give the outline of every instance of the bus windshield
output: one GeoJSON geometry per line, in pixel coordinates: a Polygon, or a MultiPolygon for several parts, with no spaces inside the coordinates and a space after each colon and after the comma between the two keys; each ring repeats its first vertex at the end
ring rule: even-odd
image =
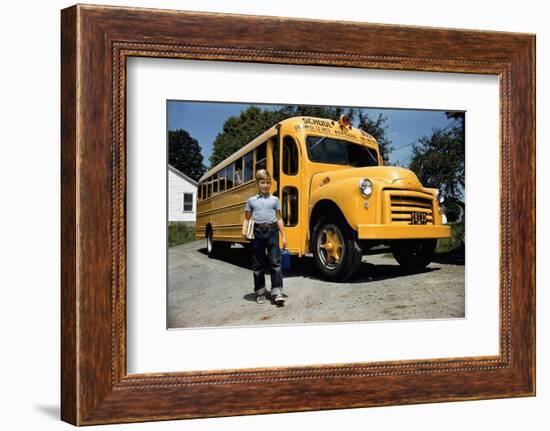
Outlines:
{"type": "Polygon", "coordinates": [[[365,146],[347,141],[328,137],[328,136],[321,137],[317,136],[307,136],[306,141],[306,145],[310,161],[322,163],[334,164],[358,167],[378,166],[378,159],[376,151],[365,146]]]}

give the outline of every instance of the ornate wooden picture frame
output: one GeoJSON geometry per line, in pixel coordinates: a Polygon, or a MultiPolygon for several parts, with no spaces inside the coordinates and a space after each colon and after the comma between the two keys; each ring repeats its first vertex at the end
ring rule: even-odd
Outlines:
{"type": "Polygon", "coordinates": [[[62,152],[62,325],[61,416],[64,421],[77,425],[329,409],[525,396],[535,394],[535,35],[340,22],[78,5],[62,11],[61,45],[62,51],[62,152]],[[500,353],[496,356],[289,367],[132,374],[126,372],[126,326],[125,139],[126,60],[131,56],[240,62],[321,65],[375,69],[471,73],[497,75],[500,83],[500,311],[500,353]]]}

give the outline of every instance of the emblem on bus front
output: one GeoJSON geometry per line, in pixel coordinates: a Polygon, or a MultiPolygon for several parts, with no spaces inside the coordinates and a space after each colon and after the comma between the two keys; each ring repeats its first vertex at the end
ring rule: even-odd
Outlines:
{"type": "Polygon", "coordinates": [[[426,213],[418,212],[411,212],[411,223],[409,224],[416,225],[420,225],[427,224],[427,217],[426,213]]]}

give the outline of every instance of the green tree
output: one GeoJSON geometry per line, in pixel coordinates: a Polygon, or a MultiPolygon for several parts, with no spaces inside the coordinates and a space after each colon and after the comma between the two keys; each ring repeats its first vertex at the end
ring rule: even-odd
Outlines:
{"type": "Polygon", "coordinates": [[[218,134],[213,144],[213,152],[210,158],[211,166],[214,166],[241,148],[256,137],[277,123],[287,118],[299,116],[309,116],[321,118],[328,118],[336,120],[345,113],[353,120],[355,113],[354,109],[345,109],[338,107],[310,106],[304,106],[286,105],[277,110],[263,110],[253,105],[238,115],[228,118],[224,124],[222,132],[218,134]]]}
{"type": "Polygon", "coordinates": [[[223,127],[223,131],[218,134],[213,144],[213,150],[210,161],[212,167],[219,163],[278,122],[285,118],[281,111],[263,110],[255,106],[251,106],[237,116],[233,116],[227,119],[223,127]]]}
{"type": "Polygon", "coordinates": [[[390,154],[392,150],[391,142],[386,135],[387,127],[386,123],[388,118],[380,113],[376,119],[371,118],[367,113],[359,111],[358,116],[358,128],[363,130],[373,136],[377,141],[379,146],[380,152],[385,164],[388,164],[390,154]]]}
{"type": "Polygon", "coordinates": [[[431,135],[420,138],[413,146],[410,169],[415,172],[424,186],[438,188],[443,192],[447,202],[447,216],[450,221],[456,221],[465,208],[464,199],[465,175],[465,159],[464,122],[459,120],[459,124],[451,128],[441,129],[434,129],[431,135]]]}
{"type": "Polygon", "coordinates": [[[200,146],[197,140],[191,137],[188,132],[182,129],[173,130],[168,132],[168,156],[169,164],[191,178],[197,180],[205,173],[206,169],[203,163],[203,158],[200,146]]]}
{"type": "Polygon", "coordinates": [[[307,116],[321,118],[325,118],[334,120],[338,120],[341,115],[345,114],[349,116],[352,121],[355,116],[355,110],[352,108],[345,109],[340,107],[332,107],[308,105],[287,105],[279,111],[283,116],[283,118],[288,118],[298,116],[307,116]]]}

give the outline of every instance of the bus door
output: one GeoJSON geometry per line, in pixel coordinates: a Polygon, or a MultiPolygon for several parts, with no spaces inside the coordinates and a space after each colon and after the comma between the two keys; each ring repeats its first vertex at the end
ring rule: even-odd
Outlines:
{"type": "Polygon", "coordinates": [[[282,135],[278,145],[279,161],[279,171],[277,176],[279,197],[282,209],[282,216],[284,223],[287,242],[287,249],[292,253],[303,254],[302,245],[300,211],[301,176],[300,169],[300,158],[299,147],[294,137],[287,135],[282,135]]]}
{"type": "Polygon", "coordinates": [[[279,162],[280,158],[279,153],[279,146],[278,137],[276,136],[269,140],[269,152],[268,169],[267,169],[271,176],[272,180],[272,184],[270,192],[274,195],[280,198],[280,191],[279,187],[280,179],[280,166],[279,162]]]}

